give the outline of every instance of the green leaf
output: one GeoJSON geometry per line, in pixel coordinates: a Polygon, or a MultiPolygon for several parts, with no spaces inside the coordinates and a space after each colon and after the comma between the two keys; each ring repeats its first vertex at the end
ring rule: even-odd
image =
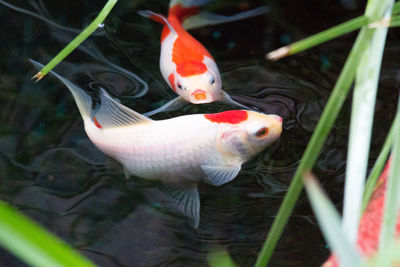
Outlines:
{"type": "Polygon", "coordinates": [[[309,173],[305,179],[305,185],[311,205],[316,216],[324,236],[328,243],[332,251],[338,258],[341,266],[347,266],[352,267],[363,266],[362,258],[355,247],[350,241],[342,229],[340,217],[334,206],[323,192],[315,178],[309,173]]]}
{"type": "Polygon", "coordinates": [[[78,253],[66,243],[49,233],[36,223],[21,214],[4,202],[0,200],[0,245],[2,246],[31,266],[46,267],[70,266],[91,267],[96,266],[78,253]]]}
{"type": "Polygon", "coordinates": [[[95,19],[76,37],[61,51],[33,77],[37,79],[36,81],[39,81],[68,55],[85,40],[100,26],[103,22],[118,0],[109,0],[106,4],[95,19]]]}
{"type": "MultiPolygon", "coordinates": [[[[360,215],[362,208],[362,200],[364,189],[364,182],[366,177],[370,143],[374,115],[375,103],[383,52],[387,33],[387,27],[381,27],[374,29],[368,29],[368,31],[373,31],[373,35],[367,47],[361,57],[360,62],[357,68],[353,98],[347,160],[343,214],[343,227],[350,241],[355,244],[356,242],[360,215]]],[[[385,18],[390,18],[392,3],[387,3],[388,8],[385,18]]]]}
{"type": "MultiPolygon", "coordinates": [[[[386,192],[383,217],[381,230],[379,244],[379,251],[386,251],[390,246],[394,244],[395,240],[395,235],[396,225],[398,217],[400,205],[400,144],[400,123],[396,123],[394,127],[394,136],[392,145],[392,157],[389,169],[389,175],[386,187],[386,192]]],[[[382,256],[378,256],[378,262],[379,266],[389,266],[388,259],[382,256]]],[[[396,117],[400,117],[400,101],[399,101],[397,113],[396,117]]]]}

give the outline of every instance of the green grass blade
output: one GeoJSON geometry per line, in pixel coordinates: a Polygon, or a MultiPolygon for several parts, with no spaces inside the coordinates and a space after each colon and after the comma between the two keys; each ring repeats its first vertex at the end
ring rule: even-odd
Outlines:
{"type": "MultiPolygon", "coordinates": [[[[363,54],[359,65],[357,69],[353,98],[350,129],[347,162],[345,185],[343,216],[343,228],[350,242],[356,243],[359,221],[362,208],[362,198],[364,190],[364,183],[367,171],[368,159],[375,105],[376,96],[383,53],[387,32],[387,26],[374,29],[366,29],[374,32],[372,38],[363,54]]],[[[389,7],[386,18],[390,17],[391,11],[392,3],[385,3],[389,7]]]]}
{"type": "MultiPolygon", "coordinates": [[[[379,244],[379,251],[386,251],[389,247],[393,245],[395,240],[395,232],[397,220],[399,212],[400,204],[400,124],[396,122],[394,129],[394,134],[393,143],[391,164],[389,168],[389,175],[387,183],[383,217],[381,230],[379,244]]],[[[388,259],[382,256],[378,256],[378,260],[379,266],[389,266],[388,259]]],[[[400,117],[400,101],[399,101],[397,113],[396,117],[400,117]]]]}
{"type": "Polygon", "coordinates": [[[322,43],[333,39],[337,37],[353,31],[357,30],[368,23],[368,20],[366,16],[360,16],[358,17],[343,23],[324,31],[314,35],[302,40],[289,45],[278,49],[271,52],[266,55],[267,59],[272,60],[277,60],[283,57],[294,54],[299,52],[310,48],[322,43]]]}
{"type": "Polygon", "coordinates": [[[211,267],[237,267],[237,266],[231,258],[229,254],[226,250],[220,249],[217,250],[212,252],[211,252],[208,257],[208,262],[210,266],[211,267]]]}
{"type": "Polygon", "coordinates": [[[311,174],[308,174],[305,178],[305,187],[312,207],[321,228],[322,232],[330,247],[332,252],[338,257],[341,266],[355,267],[363,265],[362,259],[356,248],[349,240],[342,228],[340,217],[334,206],[323,192],[319,184],[311,174]]]}
{"type": "Polygon", "coordinates": [[[91,267],[96,266],[78,253],[67,244],[46,231],[39,225],[21,214],[2,201],[0,201],[0,244],[23,261],[32,266],[45,267],[72,266],[91,267]]]}
{"type": "MultiPolygon", "coordinates": [[[[283,57],[297,53],[310,48],[338,37],[350,32],[357,30],[371,22],[372,20],[368,19],[368,16],[364,15],[350,20],[319,33],[311,36],[300,41],[294,43],[287,46],[282,47],[267,54],[266,58],[270,60],[277,60],[283,57]]],[[[392,14],[394,15],[400,13],[400,2],[396,2],[393,6],[392,14]]],[[[400,18],[399,20],[392,18],[390,26],[400,26],[400,18]]]]}
{"type": "Polygon", "coordinates": [[[32,78],[38,79],[35,81],[39,81],[41,79],[49,72],[68,55],[85,40],[98,28],[100,24],[102,24],[104,20],[117,2],[119,0],[108,0],[108,1],[101,11],[91,24],[87,27],[76,37],[61,51],[46,65],[32,78]]]}
{"type": "Polygon", "coordinates": [[[303,186],[301,175],[305,170],[311,170],[327,137],[340,110],[346,97],[354,78],[356,69],[359,62],[360,57],[371,37],[372,32],[362,29],[359,34],[346,62],[318,123],[304,153],[304,154],[293,178],[276,217],[269,231],[267,238],[257,259],[255,266],[258,267],[266,266],[268,262],[291,213],[296,202],[302,190],[303,186]]]}
{"type": "Polygon", "coordinates": [[[364,211],[375,188],[376,183],[384,167],[389,153],[392,145],[393,135],[395,125],[400,124],[400,116],[396,116],[394,121],[392,124],[382,149],[371,171],[366,183],[364,191],[363,202],[362,207],[362,211],[364,211]]]}

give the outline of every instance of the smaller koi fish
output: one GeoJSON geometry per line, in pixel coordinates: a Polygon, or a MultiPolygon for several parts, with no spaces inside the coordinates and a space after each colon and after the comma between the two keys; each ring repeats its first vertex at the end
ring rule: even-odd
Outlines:
{"type": "Polygon", "coordinates": [[[164,25],[161,37],[160,69],[164,79],[173,91],[179,95],[179,97],[169,102],[162,107],[144,115],[150,116],[162,111],[178,109],[189,102],[195,104],[200,104],[220,101],[234,104],[243,108],[248,109],[248,108],[232,100],[230,96],[221,89],[222,83],[219,71],[214,59],[204,46],[185,30],[202,26],[227,22],[246,18],[259,15],[266,12],[266,8],[263,7],[236,14],[232,16],[222,16],[201,11],[200,7],[209,1],[201,0],[171,0],[168,17],[149,11],[139,11],[138,14],[151,19],[164,25]]]}
{"type": "MultiPolygon", "coordinates": [[[[247,161],[278,139],[282,130],[282,118],[276,115],[267,115],[257,112],[242,110],[235,110],[212,114],[198,114],[181,116],[169,119],[156,121],[142,115],[121,104],[112,98],[101,88],[100,93],[101,104],[93,110],[91,97],[71,82],[57,74],[52,72],[57,78],[67,86],[74,98],[84,122],[84,128],[89,138],[97,148],[123,165],[126,174],[138,176],[143,178],[160,180],[170,188],[171,196],[182,213],[192,219],[193,226],[197,227],[199,222],[200,203],[197,185],[201,181],[217,186],[230,182],[237,176],[243,163],[247,161]]],[[[39,70],[43,65],[31,60],[39,70]]]]}

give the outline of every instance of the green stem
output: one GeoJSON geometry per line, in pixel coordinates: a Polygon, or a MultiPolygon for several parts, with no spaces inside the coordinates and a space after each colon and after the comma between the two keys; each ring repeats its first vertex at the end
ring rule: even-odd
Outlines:
{"type": "Polygon", "coordinates": [[[392,145],[393,135],[395,125],[399,124],[400,122],[400,117],[397,116],[392,124],[382,149],[371,171],[367,180],[363,197],[362,210],[363,211],[364,211],[375,188],[376,183],[383,169],[392,145]]]}
{"type": "Polygon", "coordinates": [[[46,65],[40,71],[32,78],[36,78],[38,82],[41,79],[49,72],[68,55],[85,40],[98,28],[100,24],[102,24],[104,20],[110,12],[118,0],[108,0],[108,1],[101,11],[92,23],[87,27],[76,37],[61,51],[46,65]]]}
{"type": "Polygon", "coordinates": [[[355,18],[331,28],[294,43],[271,52],[267,54],[267,59],[276,60],[286,56],[291,55],[310,48],[319,44],[330,40],[342,35],[358,29],[367,24],[368,20],[366,16],[360,16],[355,18]]]}
{"type": "Polygon", "coordinates": [[[346,98],[347,94],[354,79],[355,73],[361,54],[365,49],[368,42],[371,38],[371,31],[362,29],[359,34],[356,41],[344,66],[337,82],[323,112],[299,165],[293,178],[279,210],[256,262],[255,266],[258,267],[266,266],[268,262],[291,213],[303,187],[302,174],[313,167],[321,149],[346,98]]]}
{"type": "MultiPolygon", "coordinates": [[[[345,34],[356,30],[370,23],[370,19],[365,15],[363,15],[350,20],[319,33],[311,36],[300,41],[294,43],[287,46],[282,47],[267,54],[267,59],[272,60],[277,60],[283,57],[294,54],[299,52],[313,47],[324,42],[328,41],[345,34]]],[[[396,2],[393,6],[392,14],[394,15],[400,13],[400,2],[396,2]]],[[[390,26],[400,26],[400,21],[392,21],[390,26]]]]}
{"type": "Polygon", "coordinates": [[[95,265],[75,251],[66,243],[44,230],[41,226],[22,215],[4,202],[0,200],[0,244],[9,251],[17,256],[31,266],[46,267],[76,266],[89,267],[94,267],[95,265]]]}

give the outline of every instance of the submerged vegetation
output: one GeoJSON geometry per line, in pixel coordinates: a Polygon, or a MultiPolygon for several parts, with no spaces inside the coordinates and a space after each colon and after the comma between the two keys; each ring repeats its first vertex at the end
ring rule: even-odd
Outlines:
{"type": "MultiPolygon", "coordinates": [[[[400,2],[373,0],[369,0],[364,15],[351,20],[331,29],[268,54],[266,58],[276,60],[282,57],[291,55],[355,30],[360,31],[312,136],[284,198],[280,209],[271,228],[266,229],[269,233],[256,261],[255,266],[259,267],[267,265],[289,217],[302,190],[304,181],[311,204],[315,212],[323,233],[332,251],[337,255],[342,266],[365,266],[372,263],[378,266],[390,266],[392,260],[398,261],[399,244],[394,237],[395,226],[400,204],[400,180],[395,178],[400,177],[400,116],[398,111],[381,152],[366,181],[368,157],[376,95],[382,57],[388,28],[399,26],[400,16],[400,2]],[[313,167],[353,84],[354,90],[351,119],[348,157],[346,169],[346,182],[343,220],[322,190],[312,172],[313,167]],[[367,204],[390,151],[392,156],[392,160],[388,184],[388,189],[378,254],[368,262],[363,257],[357,250],[356,243],[358,225],[361,215],[367,204]]],[[[36,266],[94,266],[89,261],[80,256],[69,247],[14,211],[7,204],[1,204],[0,209],[0,223],[2,227],[0,234],[0,243],[7,249],[29,264],[36,266]]],[[[91,25],[35,76],[39,80],[45,75],[70,53],[99,26],[118,0],[110,0],[91,25]]],[[[235,266],[227,252],[210,253],[209,262],[210,266],[235,266]]]]}

